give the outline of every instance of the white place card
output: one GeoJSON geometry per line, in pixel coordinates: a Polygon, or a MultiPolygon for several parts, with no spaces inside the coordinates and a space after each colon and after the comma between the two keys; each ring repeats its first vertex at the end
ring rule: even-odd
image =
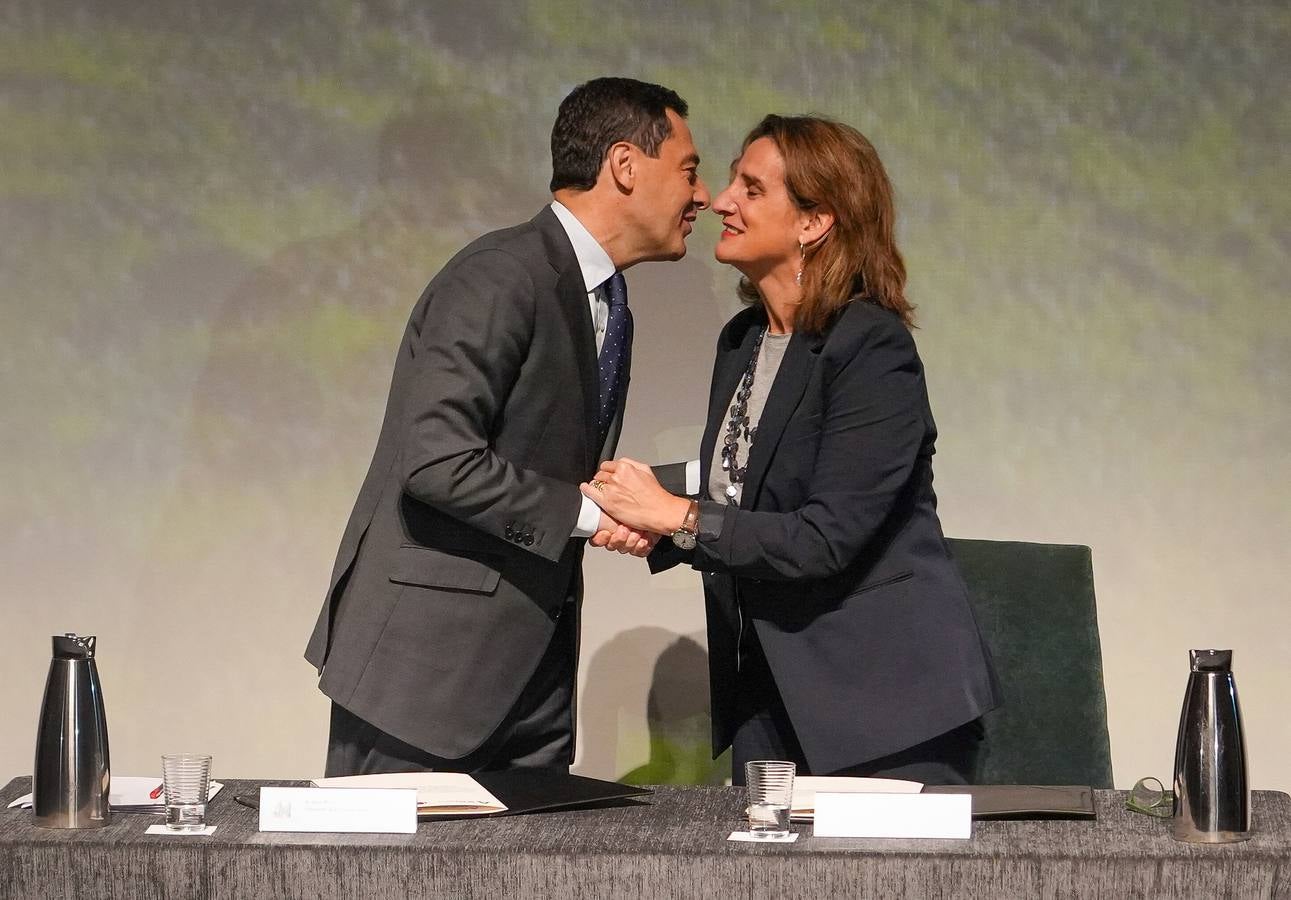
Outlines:
{"type": "Polygon", "coordinates": [[[971,795],[967,794],[830,793],[818,792],[815,799],[814,837],[901,838],[926,838],[967,839],[971,837],[971,795]]]}
{"type": "Polygon", "coordinates": [[[324,788],[262,787],[260,791],[259,831],[352,833],[415,833],[417,828],[417,791],[412,789],[324,788]]]}

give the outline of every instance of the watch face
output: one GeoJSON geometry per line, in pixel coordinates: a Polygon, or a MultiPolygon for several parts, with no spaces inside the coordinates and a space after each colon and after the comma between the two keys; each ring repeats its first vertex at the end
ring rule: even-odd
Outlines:
{"type": "Polygon", "coordinates": [[[672,540],[675,546],[683,550],[691,550],[695,548],[696,544],[696,536],[688,532],[680,530],[672,534],[672,540]]]}

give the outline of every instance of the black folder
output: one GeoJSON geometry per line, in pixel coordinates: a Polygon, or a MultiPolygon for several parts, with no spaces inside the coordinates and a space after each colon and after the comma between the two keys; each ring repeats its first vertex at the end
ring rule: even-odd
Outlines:
{"type": "MultiPolygon", "coordinates": [[[[510,815],[605,804],[651,794],[649,789],[569,774],[563,770],[536,768],[518,768],[503,771],[475,773],[472,777],[508,808],[504,811],[483,814],[487,816],[510,815]]],[[[446,816],[436,815],[429,818],[442,819],[446,816]]]]}
{"type": "MultiPolygon", "coordinates": [[[[599,805],[619,805],[631,798],[652,794],[649,789],[570,774],[562,770],[535,768],[519,768],[505,771],[477,773],[470,776],[508,808],[491,812],[460,814],[433,812],[419,812],[419,819],[436,821],[484,818],[599,805]]],[[[259,809],[259,794],[234,796],[235,802],[253,809],[259,809]]]]}
{"type": "Polygon", "coordinates": [[[976,820],[1085,819],[1096,819],[1092,787],[1087,786],[1015,785],[924,785],[922,793],[969,793],[972,798],[972,818],[976,820]]]}

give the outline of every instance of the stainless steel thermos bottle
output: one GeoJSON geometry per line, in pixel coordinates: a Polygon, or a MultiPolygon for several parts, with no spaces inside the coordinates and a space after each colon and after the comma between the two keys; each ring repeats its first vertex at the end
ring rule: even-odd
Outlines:
{"type": "Polygon", "coordinates": [[[68,634],[52,637],[53,653],[39,717],[33,781],[34,820],[36,825],[53,828],[91,828],[104,826],[110,819],[109,793],[110,773],[108,739],[101,686],[94,657],[96,637],[68,634]]]}
{"type": "Polygon", "coordinates": [[[1241,714],[1231,666],[1232,650],[1191,650],[1191,668],[1182,709],[1176,746],[1173,787],[1175,796],[1172,831],[1174,837],[1183,841],[1209,843],[1240,841],[1248,838],[1251,826],[1250,792],[1241,714]]]}

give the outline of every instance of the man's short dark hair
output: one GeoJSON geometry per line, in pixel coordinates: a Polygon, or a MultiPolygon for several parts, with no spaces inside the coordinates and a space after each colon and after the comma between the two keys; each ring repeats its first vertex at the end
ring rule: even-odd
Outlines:
{"type": "Polygon", "coordinates": [[[620,140],[630,142],[652,157],[657,157],[662,144],[673,132],[666,111],[671,109],[683,118],[687,115],[688,105],[680,96],[668,88],[627,78],[604,77],[591,80],[577,87],[561,102],[551,136],[553,172],[550,188],[553,192],[563,188],[587,190],[593,187],[609,148],[620,140]]]}

